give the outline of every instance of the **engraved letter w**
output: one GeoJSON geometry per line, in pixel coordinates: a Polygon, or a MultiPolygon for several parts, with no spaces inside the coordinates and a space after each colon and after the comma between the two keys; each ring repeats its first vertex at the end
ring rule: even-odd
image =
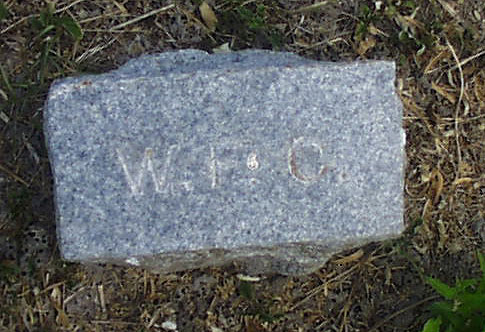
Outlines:
{"type": "Polygon", "coordinates": [[[160,175],[156,173],[153,163],[153,148],[145,148],[143,159],[140,166],[137,174],[133,174],[136,172],[130,172],[127,165],[125,158],[120,150],[116,149],[118,157],[124,172],[126,179],[133,195],[143,195],[143,179],[146,171],[149,173],[154,184],[155,192],[161,193],[166,185],[167,183],[167,173],[168,173],[173,152],[177,145],[173,145],[169,147],[163,168],[160,175]]]}

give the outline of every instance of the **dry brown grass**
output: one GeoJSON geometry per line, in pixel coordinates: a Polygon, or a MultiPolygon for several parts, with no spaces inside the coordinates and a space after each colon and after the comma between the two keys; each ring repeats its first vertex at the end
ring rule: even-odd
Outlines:
{"type": "Polygon", "coordinates": [[[46,7],[45,1],[6,0],[10,15],[0,23],[0,314],[0,330],[13,331],[168,331],[174,326],[180,331],[418,331],[425,320],[424,309],[436,297],[423,281],[423,275],[433,275],[450,282],[456,277],[473,276],[478,270],[474,250],[482,248],[485,235],[485,9],[482,0],[394,1],[382,1],[378,11],[375,1],[273,1],[207,1],[218,21],[199,15],[200,1],[98,0],[57,1],[54,15],[72,17],[84,30],[84,38],[77,43],[65,32],[57,40],[51,32],[43,36],[28,22],[46,7]],[[397,87],[405,107],[404,125],[407,133],[406,210],[407,233],[397,241],[373,244],[338,255],[316,273],[303,277],[261,276],[260,280],[248,281],[238,275],[237,265],[168,275],[157,275],[138,269],[109,266],[84,266],[62,262],[55,248],[55,229],[49,165],[42,132],[42,106],[49,83],[56,78],[87,71],[106,71],[139,54],[191,47],[210,50],[226,43],[231,49],[266,48],[286,50],[311,58],[325,60],[394,59],[399,65],[397,87]],[[47,39],[54,40],[45,59],[41,56],[47,39]]]}

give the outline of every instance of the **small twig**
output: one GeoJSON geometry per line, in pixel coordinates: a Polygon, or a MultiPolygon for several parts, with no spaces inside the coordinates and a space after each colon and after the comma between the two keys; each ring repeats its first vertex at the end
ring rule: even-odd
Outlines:
{"type": "Polygon", "coordinates": [[[86,286],[82,286],[78,289],[72,294],[64,298],[63,304],[63,308],[72,300],[81,293],[88,287],[86,286]]]}
{"type": "Polygon", "coordinates": [[[0,90],[0,96],[6,101],[8,101],[8,96],[1,88],[0,90]]]}
{"type": "Polygon", "coordinates": [[[110,45],[118,39],[114,38],[104,45],[101,46],[99,45],[93,48],[90,47],[87,51],[80,55],[75,61],[77,63],[79,63],[83,61],[87,58],[91,56],[92,56],[110,45]]]}
{"type": "Polygon", "coordinates": [[[118,10],[116,11],[115,11],[99,15],[91,17],[78,21],[79,24],[83,24],[100,19],[105,18],[106,18],[120,14],[120,11],[118,10]]]}
{"type": "Polygon", "coordinates": [[[0,164],[0,171],[4,172],[5,173],[11,177],[15,180],[19,182],[27,187],[29,187],[29,184],[24,180],[13,172],[8,169],[0,164]]]}
{"type": "Polygon", "coordinates": [[[326,38],[325,40],[306,46],[303,47],[306,49],[313,49],[320,46],[325,44],[329,44],[329,45],[334,41],[339,38],[353,33],[349,31],[347,32],[345,32],[339,33],[332,37],[332,39],[330,38],[326,38]]]}
{"type": "Polygon", "coordinates": [[[123,28],[129,25],[140,21],[144,19],[157,14],[163,11],[165,11],[175,7],[175,6],[176,5],[172,4],[158,9],[153,10],[142,15],[134,18],[123,23],[117,25],[111,28],[110,30],[118,30],[123,28]]]}
{"type": "Polygon", "coordinates": [[[460,92],[458,101],[456,106],[455,113],[455,137],[457,148],[458,163],[458,167],[456,176],[458,179],[460,171],[460,167],[462,160],[461,149],[459,141],[459,133],[458,118],[460,106],[461,102],[462,103],[464,91],[464,78],[462,68],[459,60],[454,49],[447,38],[446,40],[447,46],[448,46],[457,64],[459,70],[460,76],[460,92]]]}
{"type": "Polygon", "coordinates": [[[450,69],[450,70],[454,70],[460,67],[460,66],[462,67],[469,62],[485,54],[485,50],[482,50],[476,54],[471,56],[464,60],[460,62],[456,65],[451,68],[450,69]]]}
{"type": "Polygon", "coordinates": [[[157,308],[159,309],[156,309],[152,316],[151,320],[150,321],[147,326],[148,329],[151,329],[159,318],[161,317],[160,312],[161,314],[162,308],[157,308]]]}
{"type": "Polygon", "coordinates": [[[334,2],[334,0],[324,0],[326,1],[321,1],[311,5],[301,7],[295,10],[290,11],[290,13],[298,13],[307,12],[320,9],[322,7],[328,4],[329,3],[334,2]]]}
{"type": "Polygon", "coordinates": [[[128,30],[121,30],[103,29],[83,29],[83,32],[103,33],[117,33],[121,34],[126,33],[141,33],[145,31],[145,30],[140,29],[137,27],[132,28],[134,29],[128,30]]]}
{"type": "Polygon", "coordinates": [[[352,266],[352,267],[340,274],[320,285],[316,287],[307,293],[307,295],[301,300],[290,308],[289,310],[292,311],[301,305],[320,292],[326,287],[333,282],[337,281],[342,278],[345,277],[358,268],[359,264],[356,264],[352,266]]]}
{"type": "Polygon", "coordinates": [[[434,295],[426,298],[400,310],[388,316],[381,321],[379,322],[371,328],[368,332],[372,332],[375,331],[383,325],[392,319],[400,315],[405,312],[425,303],[438,298],[441,296],[437,295],[434,295]]]}
{"type": "Polygon", "coordinates": [[[98,292],[100,301],[100,305],[102,309],[102,312],[105,313],[107,312],[106,305],[105,297],[104,292],[104,288],[102,284],[100,285],[98,285],[98,292]]]}
{"type": "Polygon", "coordinates": [[[141,326],[141,323],[133,322],[129,322],[113,320],[92,320],[91,323],[99,324],[112,325],[118,324],[122,325],[126,325],[141,326]]]}
{"type": "Polygon", "coordinates": [[[59,9],[55,11],[56,14],[59,13],[63,12],[76,5],[81,2],[86,1],[84,0],[78,0],[74,1],[68,5],[66,5],[66,6],[59,9]]]}
{"type": "MultiPolygon", "coordinates": [[[[461,66],[462,67],[473,60],[485,54],[485,50],[482,50],[476,54],[471,56],[460,62],[458,67],[458,64],[453,66],[448,70],[454,70],[460,67],[459,66],[461,66]]],[[[429,74],[439,70],[442,70],[443,68],[444,67],[439,67],[425,72],[425,74],[429,74]]]]}
{"type": "Polygon", "coordinates": [[[39,164],[40,160],[40,158],[38,154],[35,150],[31,143],[29,141],[25,134],[24,136],[23,134],[23,141],[25,146],[31,155],[36,164],[39,164]]]}
{"type": "Polygon", "coordinates": [[[445,9],[449,14],[455,18],[461,19],[460,18],[457,14],[456,10],[448,3],[443,0],[438,0],[438,2],[442,5],[443,9],[445,9]]]}
{"type": "Polygon", "coordinates": [[[20,19],[4,29],[0,31],[0,34],[6,33],[7,32],[16,26],[29,19],[34,17],[38,17],[40,15],[38,14],[33,14],[29,15],[20,19]]]}
{"type": "Polygon", "coordinates": [[[52,289],[59,286],[63,285],[65,282],[66,281],[63,281],[56,283],[49,286],[48,286],[42,290],[40,291],[38,295],[43,294],[48,292],[52,289]]]}

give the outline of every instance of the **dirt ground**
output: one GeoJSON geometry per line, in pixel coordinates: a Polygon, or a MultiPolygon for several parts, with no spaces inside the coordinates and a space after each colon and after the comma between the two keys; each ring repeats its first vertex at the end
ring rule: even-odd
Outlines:
{"type": "Polygon", "coordinates": [[[0,3],[0,331],[211,331],[420,331],[429,314],[427,307],[440,297],[424,282],[425,276],[433,276],[452,284],[456,279],[478,276],[477,250],[484,250],[485,224],[485,3],[481,0],[342,1],[276,0],[159,1],[139,0],[85,0],[48,2],[39,0],[8,0],[0,3]],[[101,265],[86,266],[62,261],[56,247],[52,178],[42,130],[42,108],[49,85],[56,78],[88,72],[105,72],[138,55],[184,48],[207,50],[257,48],[289,51],[313,59],[335,61],[378,59],[395,60],[398,66],[397,90],[405,107],[403,123],[407,136],[406,150],[408,158],[405,179],[405,209],[406,233],[397,240],[374,243],[335,256],[318,272],[304,277],[260,276],[250,280],[240,275],[236,265],[159,276],[140,269],[101,265]]]}

